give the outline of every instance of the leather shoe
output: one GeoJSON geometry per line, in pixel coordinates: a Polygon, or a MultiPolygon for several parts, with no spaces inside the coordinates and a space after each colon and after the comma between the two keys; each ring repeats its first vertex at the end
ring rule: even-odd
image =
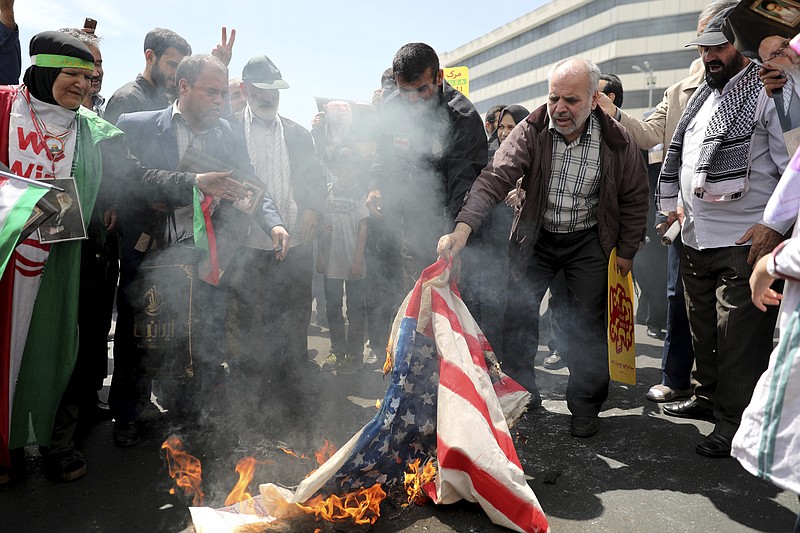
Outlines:
{"type": "Polygon", "coordinates": [[[706,401],[691,398],[686,400],[678,402],[666,404],[663,407],[664,414],[671,416],[682,418],[705,420],[713,420],[713,410],[706,401]]]}
{"type": "Polygon", "coordinates": [[[544,358],[543,363],[544,368],[553,370],[562,368],[567,365],[563,357],[558,350],[554,350],[544,358]]]}
{"type": "Polygon", "coordinates": [[[599,428],[598,418],[590,416],[572,416],[570,424],[570,431],[573,436],[581,438],[587,438],[593,436],[598,432],[599,428]]]}
{"type": "Polygon", "coordinates": [[[704,456],[712,458],[723,458],[731,456],[731,439],[728,438],[716,432],[713,432],[700,443],[696,447],[696,452],[704,456]]]}
{"type": "Polygon", "coordinates": [[[646,335],[651,338],[660,340],[664,340],[665,336],[661,328],[654,326],[647,326],[646,335]]]}

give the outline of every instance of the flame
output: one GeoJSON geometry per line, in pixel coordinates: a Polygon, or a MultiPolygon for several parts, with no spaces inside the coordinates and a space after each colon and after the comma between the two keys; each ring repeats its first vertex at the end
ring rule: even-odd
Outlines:
{"type": "Polygon", "coordinates": [[[377,399],[375,403],[375,405],[376,409],[380,409],[382,403],[380,399],[377,399]]]}
{"type": "MultiPolygon", "coordinates": [[[[161,449],[166,451],[166,460],[170,477],[174,479],[177,486],[183,489],[185,494],[193,496],[192,505],[196,507],[203,506],[204,494],[200,487],[202,482],[202,468],[200,460],[184,451],[182,449],[183,444],[179,438],[173,435],[162,443],[161,449]]],[[[174,488],[170,492],[174,495],[174,488]]]]}
{"type": "Polygon", "coordinates": [[[257,462],[254,457],[246,457],[239,460],[236,465],[235,470],[239,475],[239,479],[225,500],[224,505],[228,506],[241,501],[250,499],[252,496],[246,490],[253,478],[255,469],[257,462]]]}
{"type": "Polygon", "coordinates": [[[304,454],[299,455],[290,449],[286,448],[280,448],[283,452],[289,455],[299,459],[307,459],[307,458],[304,454]]]}
{"type": "Polygon", "coordinates": [[[380,516],[380,504],[386,495],[380,484],[376,484],[369,488],[357,490],[346,494],[342,497],[333,494],[324,499],[319,495],[303,504],[293,504],[303,511],[309,514],[313,514],[319,519],[331,522],[353,521],[356,525],[374,524],[380,516]]]}
{"type": "Polygon", "coordinates": [[[409,470],[405,475],[404,484],[406,492],[408,496],[407,503],[402,505],[405,507],[413,503],[420,503],[427,498],[423,490],[424,485],[434,480],[436,473],[436,468],[431,461],[427,462],[420,471],[420,459],[417,459],[408,465],[409,470]]]}
{"type": "Polygon", "coordinates": [[[322,447],[314,453],[317,463],[320,465],[324,464],[336,451],[336,447],[326,439],[322,447]]]}

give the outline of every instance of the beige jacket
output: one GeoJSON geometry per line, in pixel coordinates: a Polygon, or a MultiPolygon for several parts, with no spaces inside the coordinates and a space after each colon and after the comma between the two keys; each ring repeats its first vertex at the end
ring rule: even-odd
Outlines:
{"type": "Polygon", "coordinates": [[[701,69],[698,73],[685,78],[666,89],[663,99],[656,107],[653,113],[644,120],[640,120],[632,117],[620,110],[621,117],[619,122],[626,128],[641,149],[646,150],[661,143],[666,145],[670,142],[688,101],[698,87],[704,82],[705,70],[701,69]]]}

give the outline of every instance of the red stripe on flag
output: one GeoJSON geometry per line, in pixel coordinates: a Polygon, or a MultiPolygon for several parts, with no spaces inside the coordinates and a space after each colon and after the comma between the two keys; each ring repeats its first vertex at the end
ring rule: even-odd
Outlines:
{"type": "Polygon", "coordinates": [[[482,396],[477,390],[471,379],[463,373],[460,368],[442,358],[440,365],[440,385],[446,388],[466,401],[483,416],[494,438],[501,450],[509,460],[521,469],[521,465],[512,440],[509,434],[497,428],[492,421],[488,408],[482,396]]]}
{"type": "Polygon", "coordinates": [[[511,490],[496,479],[489,473],[477,467],[469,457],[459,450],[449,448],[440,436],[437,440],[437,459],[441,470],[448,469],[462,471],[469,476],[473,486],[477,493],[507,518],[525,532],[536,533],[546,532],[548,528],[548,522],[543,512],[530,501],[520,498],[511,490]]]}
{"type": "Polygon", "coordinates": [[[418,318],[421,300],[421,294],[425,282],[440,276],[448,266],[449,262],[444,260],[440,260],[425,269],[422,273],[412,292],[412,295],[409,299],[405,314],[406,317],[418,318]]]}
{"type": "Polygon", "coordinates": [[[443,297],[436,291],[432,292],[431,305],[432,311],[448,319],[451,329],[463,337],[467,343],[473,362],[480,367],[487,371],[483,350],[480,342],[476,336],[466,333],[463,329],[459,320],[453,309],[452,310],[443,297]]]}

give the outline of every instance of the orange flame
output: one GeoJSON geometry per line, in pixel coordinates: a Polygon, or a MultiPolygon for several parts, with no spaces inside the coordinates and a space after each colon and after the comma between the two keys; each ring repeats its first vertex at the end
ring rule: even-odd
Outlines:
{"type": "Polygon", "coordinates": [[[423,491],[424,485],[432,481],[435,477],[436,473],[436,469],[432,461],[427,462],[424,467],[420,470],[420,460],[418,459],[408,465],[409,470],[405,475],[404,484],[406,492],[408,496],[407,503],[402,505],[405,507],[413,503],[422,503],[427,497],[423,491]]]}
{"type": "MultiPolygon", "coordinates": [[[[173,435],[162,443],[161,449],[166,451],[166,458],[169,474],[179,488],[182,488],[187,496],[193,495],[192,506],[203,506],[204,494],[200,487],[202,482],[202,468],[200,460],[184,451],[182,449],[183,444],[179,438],[173,435]]],[[[175,493],[173,488],[170,493],[175,493]]]]}
{"type": "Polygon", "coordinates": [[[239,475],[239,479],[225,501],[223,505],[228,506],[238,502],[246,500],[252,497],[246,490],[253,478],[255,469],[257,462],[254,457],[246,457],[239,460],[236,465],[235,470],[239,475]]]}
{"type": "Polygon", "coordinates": [[[307,459],[307,458],[304,454],[299,455],[290,449],[286,448],[280,448],[283,452],[291,456],[295,457],[299,459],[307,459]]]}
{"type": "Polygon", "coordinates": [[[324,464],[336,451],[336,447],[330,442],[326,439],[322,447],[314,453],[317,463],[320,465],[324,464]]]}
{"type": "Polygon", "coordinates": [[[313,514],[320,519],[331,522],[353,521],[357,525],[375,524],[380,515],[380,504],[387,495],[379,483],[367,489],[361,489],[346,494],[342,497],[332,495],[324,499],[320,496],[311,499],[304,504],[293,504],[306,513],[313,514]]]}
{"type": "Polygon", "coordinates": [[[376,409],[380,409],[382,404],[382,403],[380,399],[377,399],[375,403],[375,405],[376,409]]]}

